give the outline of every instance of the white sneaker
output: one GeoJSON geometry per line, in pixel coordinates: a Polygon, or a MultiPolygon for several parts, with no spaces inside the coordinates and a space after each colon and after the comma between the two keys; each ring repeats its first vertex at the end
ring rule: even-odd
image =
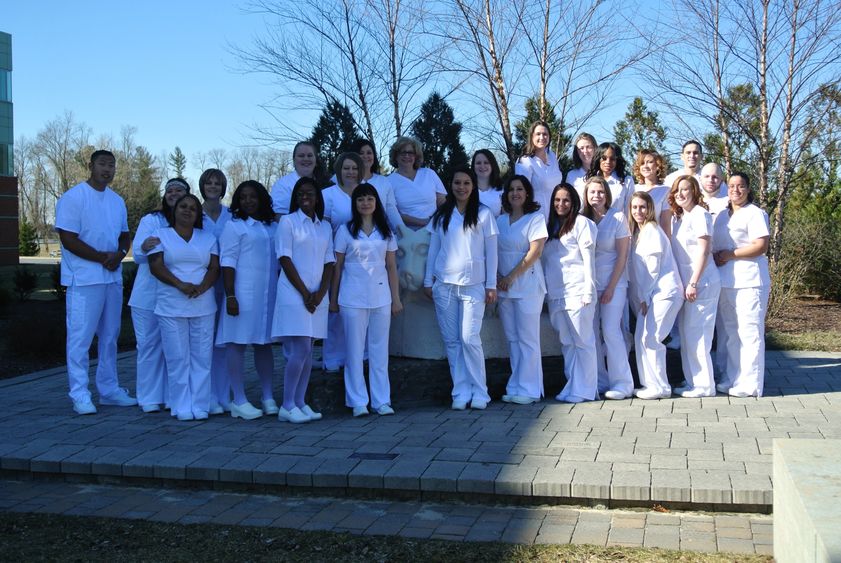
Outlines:
{"type": "Polygon", "coordinates": [[[314,411],[309,405],[305,404],[300,410],[312,421],[321,420],[322,418],[322,413],[314,411]]]}
{"type": "Polygon", "coordinates": [[[353,407],[353,417],[360,417],[369,415],[370,413],[367,408],[367,406],[360,406],[356,407],[353,407]]]}
{"type": "Polygon", "coordinates": [[[453,400],[451,407],[452,410],[457,410],[462,411],[466,409],[467,407],[467,403],[468,402],[464,401],[453,400]]]}
{"type": "Polygon", "coordinates": [[[691,389],[675,390],[675,393],[682,397],[687,398],[698,398],[714,396],[714,393],[707,392],[702,389],[695,389],[693,388],[691,389]]]}
{"type": "Polygon", "coordinates": [[[646,388],[642,388],[634,391],[634,396],[640,399],[646,400],[661,399],[667,398],[671,397],[671,391],[665,392],[659,392],[653,389],[646,388]]]}
{"type": "Polygon", "coordinates": [[[107,396],[101,396],[99,401],[101,405],[122,406],[133,406],[137,405],[137,400],[129,395],[127,389],[123,388],[117,388],[119,389],[112,394],[107,396]]]}
{"type": "Polygon", "coordinates": [[[507,403],[511,403],[515,402],[513,400],[514,396],[506,394],[501,397],[501,401],[507,403]]]}
{"type": "Polygon", "coordinates": [[[475,400],[475,399],[471,401],[471,405],[470,405],[472,409],[481,410],[485,410],[487,407],[488,402],[480,400],[475,400]]]}
{"type": "Polygon", "coordinates": [[[394,414],[394,410],[388,404],[384,404],[379,407],[376,411],[379,415],[383,416],[392,415],[394,414]]]}
{"type": "Polygon", "coordinates": [[[608,390],[603,394],[605,399],[612,400],[623,400],[627,398],[627,395],[619,391],[613,390],[608,390]]]}
{"type": "Polygon", "coordinates": [[[208,411],[210,415],[219,415],[224,414],[225,411],[221,404],[217,402],[212,402],[208,411]]]}
{"type": "Polygon", "coordinates": [[[80,415],[84,415],[95,414],[97,410],[93,403],[88,398],[83,400],[73,401],[73,409],[76,413],[80,415]]]}
{"type": "Polygon", "coordinates": [[[522,405],[526,405],[533,404],[539,400],[531,397],[521,396],[519,395],[509,396],[511,403],[522,405]]]}

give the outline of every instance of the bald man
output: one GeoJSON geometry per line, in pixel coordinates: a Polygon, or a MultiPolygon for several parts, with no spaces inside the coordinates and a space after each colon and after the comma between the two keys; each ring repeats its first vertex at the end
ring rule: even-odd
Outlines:
{"type": "Polygon", "coordinates": [[[710,213],[714,220],[716,215],[727,207],[728,200],[727,195],[727,185],[723,182],[724,176],[722,168],[717,163],[708,163],[702,167],[700,174],[700,184],[703,197],[709,208],[710,213]]]}

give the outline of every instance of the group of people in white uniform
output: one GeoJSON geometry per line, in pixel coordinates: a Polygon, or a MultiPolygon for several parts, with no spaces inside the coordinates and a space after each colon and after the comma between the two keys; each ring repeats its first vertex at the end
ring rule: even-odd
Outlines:
{"type": "Polygon", "coordinates": [[[323,190],[316,147],[304,140],[293,148],[294,171],[278,180],[270,191],[252,179],[237,186],[228,209],[221,204],[228,182],[221,170],[207,169],[199,180],[200,201],[182,177],[167,181],[160,209],[142,218],[131,246],[138,269],[129,303],[137,340],[137,400],[117,384],[115,357],[120,308],[120,261],[130,249],[125,204],[107,185],[113,179],[115,158],[105,150],[93,153],[90,179],[71,189],[58,203],[56,224],[64,249],[61,281],[67,285],[68,371],[74,410],[81,415],[96,412],[87,386],[87,350],[95,332],[99,336],[100,358],[97,381],[101,404],[140,405],[146,413],[166,408],[179,420],[199,420],[225,412],[247,420],[270,414],[296,424],[322,418],[306,402],[314,339],[324,339],[323,368],[328,371],[344,370],[345,402],[355,416],[393,414],[388,373],[390,316],[402,312],[396,257],[398,237],[410,230],[426,229],[430,236],[422,289],[433,302],[452,377],[452,409],[485,409],[489,401],[480,331],[487,306],[496,304],[509,345],[511,373],[502,401],[519,404],[538,402],[544,395],[539,321],[545,305],[561,344],[566,383],[556,400],[573,403],[600,399],[706,397],[720,391],[739,397],[763,395],[764,321],[770,287],[767,261],[768,217],[753,201],[748,176],[735,172],[724,185],[720,166],[701,163],[701,145],[694,140],[683,145],[683,168],[665,178],[665,160],[654,151],[640,150],[629,174],[620,147],[583,133],[574,140],[573,168],[564,175],[552,150],[549,125],[536,121],[513,173],[504,183],[494,154],[485,148],[474,153],[470,167],[456,171],[446,187],[434,171],[423,166],[423,148],[415,138],[399,137],[388,152],[393,173],[383,177],[374,144],[364,139],[336,159],[332,184],[323,190]],[[685,385],[672,389],[667,376],[665,338],[679,338],[685,385]],[[244,354],[251,344],[261,390],[260,409],[245,394],[244,354]],[[280,342],[286,359],[281,405],[273,395],[273,343],[280,342]],[[635,389],[628,357],[634,348],[640,387],[635,389]],[[710,354],[715,332],[718,341],[715,370],[710,354]],[[368,386],[363,371],[368,358],[368,386]]]}

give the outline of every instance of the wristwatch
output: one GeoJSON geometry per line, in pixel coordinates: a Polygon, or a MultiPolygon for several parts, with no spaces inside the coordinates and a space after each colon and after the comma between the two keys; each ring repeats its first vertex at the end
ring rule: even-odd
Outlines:
{"type": "Polygon", "coordinates": [[[690,281],[689,286],[693,288],[697,288],[697,283],[693,282],[691,282],[690,281]]]}

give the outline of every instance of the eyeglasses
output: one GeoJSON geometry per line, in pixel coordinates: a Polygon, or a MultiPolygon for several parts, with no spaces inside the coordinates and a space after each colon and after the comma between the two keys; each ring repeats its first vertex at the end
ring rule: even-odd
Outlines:
{"type": "Polygon", "coordinates": [[[400,156],[415,156],[415,151],[402,151],[398,152],[399,157],[400,156]]]}

